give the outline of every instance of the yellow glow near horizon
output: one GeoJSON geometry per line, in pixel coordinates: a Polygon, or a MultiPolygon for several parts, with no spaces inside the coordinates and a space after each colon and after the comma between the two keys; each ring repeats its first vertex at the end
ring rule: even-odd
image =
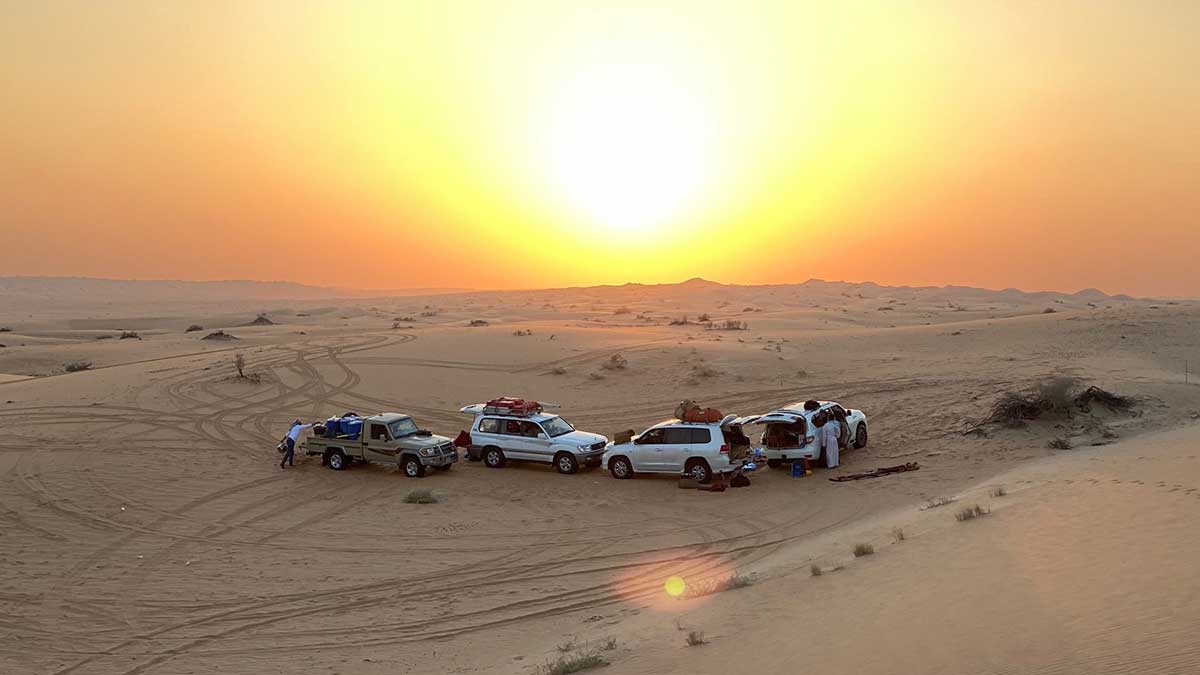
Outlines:
{"type": "Polygon", "coordinates": [[[1200,61],[1200,3],[1126,3],[1119,0],[1066,0],[1056,3],[765,0],[751,4],[694,0],[486,0],[161,2],[114,0],[102,3],[8,2],[0,11],[0,78],[8,95],[0,138],[0,269],[5,273],[152,277],[288,279],[318,284],[366,287],[523,287],[678,281],[695,275],[733,283],[782,283],[816,277],[908,284],[942,283],[1187,294],[1200,284],[1200,269],[1186,256],[1200,245],[1194,177],[1200,170],[1200,87],[1187,65],[1200,61]],[[329,241],[366,242],[383,253],[348,264],[311,264],[313,250],[329,241]],[[52,242],[54,256],[28,256],[30,242],[52,242]]]}

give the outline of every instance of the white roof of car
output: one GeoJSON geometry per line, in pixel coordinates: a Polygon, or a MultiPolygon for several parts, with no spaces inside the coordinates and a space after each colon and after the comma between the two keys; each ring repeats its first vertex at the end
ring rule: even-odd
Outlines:
{"type": "Polygon", "coordinates": [[[720,427],[738,420],[738,415],[726,415],[723,419],[717,422],[708,423],[702,422],[688,422],[680,420],[676,418],[671,418],[655,424],[649,428],[656,428],[670,426],[718,427],[720,427]]]}
{"type": "MultiPolygon", "coordinates": [[[[779,411],[798,412],[804,413],[809,412],[816,412],[803,410],[805,401],[799,401],[780,408],[779,411]]],[[[830,401],[818,401],[819,405],[818,410],[836,404],[836,402],[830,401]]]]}
{"type": "Polygon", "coordinates": [[[377,422],[390,423],[400,419],[409,418],[408,414],[394,413],[381,413],[365,418],[365,419],[377,422]]]}

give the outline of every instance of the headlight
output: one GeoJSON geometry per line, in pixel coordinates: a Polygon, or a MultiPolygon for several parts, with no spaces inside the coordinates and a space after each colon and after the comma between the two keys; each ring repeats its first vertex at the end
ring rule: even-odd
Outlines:
{"type": "Polygon", "coordinates": [[[434,455],[436,449],[432,448],[423,448],[419,450],[419,455],[427,457],[434,455]]]}

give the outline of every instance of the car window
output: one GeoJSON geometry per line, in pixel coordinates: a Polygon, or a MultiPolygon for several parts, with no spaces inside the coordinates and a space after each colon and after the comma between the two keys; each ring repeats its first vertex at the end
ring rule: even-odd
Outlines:
{"type": "Polygon", "coordinates": [[[542,429],[537,423],[529,421],[520,422],[521,426],[521,435],[526,437],[535,438],[544,431],[542,429]]]}
{"type": "Polygon", "coordinates": [[[416,433],[420,430],[412,419],[407,417],[391,422],[388,427],[392,437],[398,439],[416,433]]]}
{"type": "Polygon", "coordinates": [[[492,418],[486,418],[480,421],[478,431],[485,433],[499,433],[499,420],[492,418]]]}
{"type": "Polygon", "coordinates": [[[521,435],[521,422],[517,420],[501,420],[501,434],[520,436],[521,435]]]}
{"type": "Polygon", "coordinates": [[[388,440],[386,425],[380,424],[370,424],[370,440],[381,440],[385,441],[388,440]]]}
{"type": "Polygon", "coordinates": [[[639,437],[639,444],[660,444],[664,443],[664,429],[658,428],[660,429],[652,429],[645,432],[639,437]]]}
{"type": "Polygon", "coordinates": [[[693,444],[707,444],[711,442],[711,433],[710,429],[704,428],[693,428],[689,430],[690,432],[690,442],[693,444]]]}
{"type": "Polygon", "coordinates": [[[543,425],[547,433],[551,437],[557,437],[574,431],[574,427],[565,420],[560,417],[554,417],[545,421],[543,425]]]}
{"type": "Polygon", "coordinates": [[[665,428],[664,443],[669,444],[691,444],[691,433],[692,429],[688,428],[665,428]]]}

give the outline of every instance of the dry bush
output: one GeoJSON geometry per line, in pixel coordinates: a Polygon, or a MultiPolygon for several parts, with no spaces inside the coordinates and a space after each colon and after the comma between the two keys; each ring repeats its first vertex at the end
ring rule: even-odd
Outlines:
{"type": "Polygon", "coordinates": [[[715,377],[721,372],[705,364],[698,364],[693,366],[690,372],[692,377],[708,378],[715,377]]]}
{"type": "Polygon", "coordinates": [[[558,366],[553,368],[550,372],[555,375],[563,375],[567,374],[567,370],[560,366],[558,366]]]}
{"type": "Polygon", "coordinates": [[[897,527],[898,528],[894,528],[892,532],[894,541],[898,543],[906,540],[905,532],[901,528],[897,527]]]}
{"type": "Polygon", "coordinates": [[[877,308],[877,311],[894,311],[894,308],[890,306],[883,306],[877,308]]]}
{"type": "Polygon", "coordinates": [[[438,503],[439,500],[430,489],[417,489],[411,491],[405,495],[403,502],[413,504],[431,504],[438,503]]]}
{"type": "Polygon", "coordinates": [[[515,331],[514,330],[513,335],[516,336],[529,336],[533,334],[533,331],[530,329],[519,329],[515,331]]]}
{"type": "Polygon", "coordinates": [[[1006,488],[1003,486],[997,486],[990,491],[990,496],[994,498],[998,498],[1006,496],[1007,494],[1006,488]]]}
{"type": "Polygon", "coordinates": [[[872,545],[867,543],[858,543],[853,549],[853,553],[856,558],[874,554],[874,549],[872,545]]]}
{"type": "Polygon", "coordinates": [[[134,331],[122,331],[119,337],[120,340],[129,339],[136,339],[140,340],[141,338],[138,332],[134,331]]]}
{"type": "Polygon", "coordinates": [[[811,576],[815,577],[822,576],[823,572],[822,568],[818,565],[814,563],[814,564],[810,565],[810,572],[811,576]]]}
{"type": "Polygon", "coordinates": [[[1084,412],[1090,411],[1092,402],[1098,402],[1113,410],[1123,410],[1131,408],[1135,405],[1136,401],[1133,397],[1118,395],[1095,386],[1090,386],[1074,397],[1074,403],[1084,412]]]}
{"type": "Polygon", "coordinates": [[[669,325],[688,325],[691,323],[686,314],[678,319],[672,319],[669,323],[669,325]]]}
{"type": "Polygon", "coordinates": [[[605,379],[605,376],[597,372],[593,372],[589,374],[589,380],[601,380],[605,379]]]}
{"type": "Polygon", "coordinates": [[[1041,312],[1044,314],[1050,314],[1055,313],[1058,311],[1056,309],[1051,307],[1047,307],[1041,312]]]}
{"type": "Polygon", "coordinates": [[[755,583],[754,577],[747,575],[741,575],[734,573],[728,577],[702,580],[694,583],[689,583],[683,598],[693,598],[705,596],[721,592],[747,587],[755,583]]]}
{"type": "Polygon", "coordinates": [[[956,521],[963,522],[970,520],[989,514],[991,511],[977,504],[964,509],[955,514],[956,521]]]}
{"type": "Polygon", "coordinates": [[[1047,378],[1025,392],[1008,391],[1002,393],[982,423],[986,424],[993,423],[1012,428],[1024,426],[1027,421],[1037,419],[1046,414],[1068,414],[1075,400],[1071,394],[1078,385],[1076,378],[1060,376],[1047,378]]]}
{"type": "Polygon", "coordinates": [[[6,327],[0,327],[0,333],[3,333],[12,332],[12,331],[11,327],[10,327],[4,326],[6,327]]]}
{"type": "Polygon", "coordinates": [[[205,336],[202,340],[216,340],[225,341],[238,340],[239,338],[222,330],[218,330],[205,336]]]}
{"type": "Polygon", "coordinates": [[[92,368],[92,362],[77,361],[79,362],[70,362],[64,365],[65,372],[78,372],[88,370],[92,368]]]}
{"type": "Polygon", "coordinates": [[[633,312],[628,306],[621,306],[623,307],[616,308],[613,313],[616,315],[629,314],[633,312]]]}
{"type": "Polygon", "coordinates": [[[600,366],[602,369],[609,370],[624,370],[628,364],[627,360],[619,353],[613,353],[608,361],[602,362],[600,366]]]}
{"type": "Polygon", "coordinates": [[[688,646],[699,646],[707,643],[704,636],[703,632],[693,630],[689,632],[686,638],[686,642],[688,646]]]}
{"type": "Polygon", "coordinates": [[[410,315],[411,316],[407,316],[399,317],[394,318],[394,322],[414,323],[416,319],[410,315]]]}
{"type": "Polygon", "coordinates": [[[471,327],[485,327],[490,325],[488,321],[480,319],[473,319],[467,324],[471,327]]]}
{"type": "Polygon", "coordinates": [[[203,326],[196,324],[192,324],[185,329],[185,332],[194,332],[204,330],[203,326]]]}
{"type": "Polygon", "coordinates": [[[924,507],[925,510],[939,507],[953,503],[955,499],[951,497],[936,497],[927,501],[924,507]]]}
{"type": "Polygon", "coordinates": [[[427,318],[437,316],[438,314],[437,310],[431,310],[427,309],[427,310],[421,312],[419,316],[427,318]]]}
{"type": "Polygon", "coordinates": [[[245,378],[244,370],[245,366],[245,357],[241,352],[235,353],[234,361],[234,365],[237,371],[239,378],[245,378]]]}
{"type": "Polygon", "coordinates": [[[699,323],[707,323],[711,321],[709,314],[703,313],[696,318],[699,323]]]}
{"type": "Polygon", "coordinates": [[[1071,443],[1066,439],[1061,437],[1057,437],[1047,442],[1046,447],[1050,449],[1067,450],[1071,449],[1071,443]]]}

